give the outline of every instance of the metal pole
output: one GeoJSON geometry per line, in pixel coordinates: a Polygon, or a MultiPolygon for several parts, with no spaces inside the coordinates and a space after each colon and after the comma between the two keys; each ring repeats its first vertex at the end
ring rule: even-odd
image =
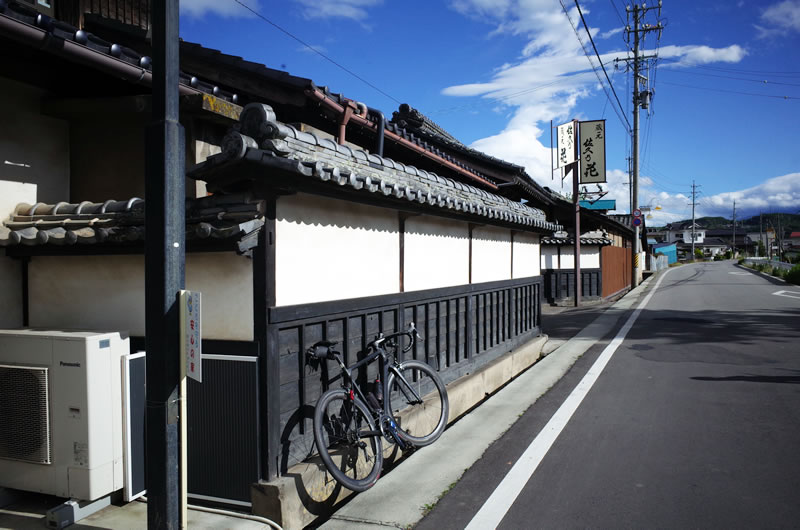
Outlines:
{"type": "Polygon", "coordinates": [[[146,237],[145,258],[145,278],[147,411],[146,416],[146,473],[148,528],[178,529],[181,525],[180,512],[179,390],[180,386],[178,291],[185,287],[185,177],[184,130],[179,121],[179,15],[178,0],[152,2],[153,70],[153,120],[146,129],[145,222],[146,237]]]}
{"type": "Polygon", "coordinates": [[[575,214],[575,228],[574,257],[574,270],[575,274],[574,283],[575,301],[574,306],[579,308],[582,292],[580,261],[581,250],[580,243],[581,228],[580,223],[579,186],[579,182],[580,164],[578,160],[579,147],[578,128],[578,121],[573,120],[574,134],[575,161],[572,165],[573,181],[573,199],[575,214]]]}

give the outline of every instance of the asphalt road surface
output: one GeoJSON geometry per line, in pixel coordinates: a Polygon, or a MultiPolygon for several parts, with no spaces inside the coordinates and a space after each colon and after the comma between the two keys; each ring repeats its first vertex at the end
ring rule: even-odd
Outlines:
{"type": "Polygon", "coordinates": [[[416,527],[421,530],[456,528],[717,528],[800,528],[800,288],[739,268],[729,261],[692,264],[670,270],[649,286],[644,307],[621,318],[619,327],[592,347],[560,382],[531,407],[505,435],[488,449],[416,527]]]}

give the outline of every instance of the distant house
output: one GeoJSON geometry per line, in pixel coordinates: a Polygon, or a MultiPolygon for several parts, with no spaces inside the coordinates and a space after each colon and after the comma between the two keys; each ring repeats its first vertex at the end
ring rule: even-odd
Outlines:
{"type": "Polygon", "coordinates": [[[678,262],[677,255],[677,243],[673,242],[674,243],[656,243],[651,246],[654,255],[663,254],[667,256],[669,265],[678,262]]]}

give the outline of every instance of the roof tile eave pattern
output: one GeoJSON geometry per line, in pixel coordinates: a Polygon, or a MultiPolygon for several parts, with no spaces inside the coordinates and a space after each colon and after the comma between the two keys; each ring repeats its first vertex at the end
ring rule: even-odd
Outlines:
{"type": "Polygon", "coordinates": [[[310,178],[401,200],[405,200],[440,209],[446,209],[544,231],[556,231],[562,229],[560,225],[547,221],[543,211],[455,180],[383,157],[339,145],[330,140],[279,122],[269,105],[250,104],[241,112],[240,123],[229,132],[223,143],[223,151],[200,166],[190,176],[203,179],[208,172],[221,164],[243,159],[260,164],[278,168],[310,178]]]}

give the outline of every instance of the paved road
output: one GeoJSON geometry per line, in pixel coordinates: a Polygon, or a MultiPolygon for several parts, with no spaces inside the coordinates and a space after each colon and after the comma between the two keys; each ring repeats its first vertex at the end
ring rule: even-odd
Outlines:
{"type": "Polygon", "coordinates": [[[800,289],[733,266],[732,261],[687,265],[671,270],[650,287],[651,297],[622,341],[611,341],[616,331],[588,351],[556,386],[532,406],[503,438],[499,439],[417,526],[420,530],[491,526],[495,523],[477,524],[476,513],[494,515],[502,528],[800,528],[800,289]],[[569,419],[557,422],[577,385],[586,391],[587,381],[581,381],[598,358],[608,362],[569,419]],[[563,426],[551,447],[537,450],[544,454],[537,468],[528,445],[548,426],[539,440],[563,426]],[[510,470],[524,477],[516,490],[505,478],[510,470]],[[481,510],[493,491],[503,483],[502,490],[481,510]],[[518,494],[506,512],[502,505],[518,494]],[[528,480],[525,468],[536,467],[528,480]]]}

